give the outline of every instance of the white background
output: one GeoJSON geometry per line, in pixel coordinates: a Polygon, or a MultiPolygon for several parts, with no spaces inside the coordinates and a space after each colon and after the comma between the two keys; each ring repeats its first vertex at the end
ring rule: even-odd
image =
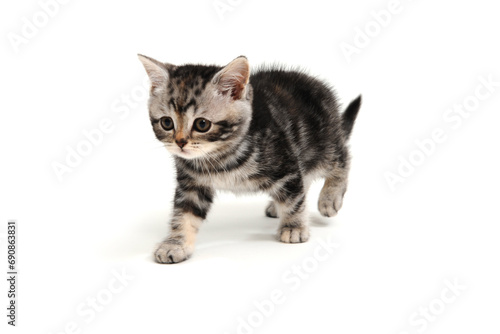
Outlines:
{"type": "Polygon", "coordinates": [[[19,221],[19,268],[18,327],[6,326],[7,282],[1,279],[2,328],[12,333],[406,333],[492,333],[500,331],[499,215],[498,210],[499,188],[498,163],[500,87],[496,87],[460,124],[444,120],[447,110],[472,99],[481,77],[500,82],[499,14],[492,1],[401,1],[399,12],[348,60],[341,51],[342,42],[354,45],[357,29],[374,28],[372,12],[387,9],[389,1],[241,1],[232,0],[231,10],[219,15],[212,1],[68,1],[38,31],[15,49],[8,37],[22,34],[23,26],[42,10],[38,1],[1,2],[0,17],[2,31],[0,120],[1,174],[2,271],[6,269],[5,224],[9,218],[19,221]],[[351,140],[353,158],[349,189],[339,215],[331,220],[320,216],[315,207],[321,183],[314,184],[309,194],[312,235],[310,242],[299,245],[282,244],[272,239],[278,222],[264,216],[266,196],[240,197],[220,193],[200,233],[194,257],[178,265],[157,265],[151,257],[155,244],[165,238],[174,188],[173,160],[152,135],[144,98],[131,100],[132,106],[124,108],[126,96],[139,92],[146,74],[135,54],[139,53],[175,64],[194,62],[224,64],[243,53],[253,65],[276,62],[300,66],[334,85],[344,105],[362,92],[364,100],[351,140]],[[112,128],[82,161],[59,180],[52,167],[55,162],[64,164],[69,151],[87,139],[82,132],[98,128],[104,118],[112,121],[112,128]],[[385,174],[398,172],[399,158],[418,157],[416,141],[428,138],[439,127],[446,137],[403,181],[391,189],[385,174]],[[254,304],[270,298],[274,289],[282,292],[284,300],[265,315],[254,304]],[[114,270],[133,277],[119,293],[108,292],[114,270]],[[440,301],[447,279],[464,287],[452,303],[440,301]],[[317,248],[330,239],[340,245],[319,264],[314,256],[317,248]],[[96,298],[107,305],[90,320],[88,299],[96,298]],[[304,266],[311,272],[301,278],[290,272],[292,266],[304,266]],[[432,306],[432,322],[417,314],[432,306]],[[242,328],[241,320],[257,326],[242,328]]]}

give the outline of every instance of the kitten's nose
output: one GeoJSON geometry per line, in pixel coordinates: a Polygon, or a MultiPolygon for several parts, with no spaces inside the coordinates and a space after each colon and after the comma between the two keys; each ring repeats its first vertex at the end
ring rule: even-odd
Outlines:
{"type": "Polygon", "coordinates": [[[187,143],[187,140],[184,138],[183,138],[179,140],[176,139],[175,141],[178,146],[182,149],[187,143]]]}

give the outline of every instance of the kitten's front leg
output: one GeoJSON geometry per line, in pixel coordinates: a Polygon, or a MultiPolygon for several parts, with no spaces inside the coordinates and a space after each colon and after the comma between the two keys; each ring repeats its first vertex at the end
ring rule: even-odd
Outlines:
{"type": "Polygon", "coordinates": [[[305,212],[305,191],[302,178],[298,176],[289,180],[273,195],[274,203],[276,208],[277,214],[281,219],[277,237],[281,242],[288,243],[299,243],[306,242],[309,238],[309,229],[305,212]]]}
{"type": "Polygon", "coordinates": [[[158,263],[177,263],[188,259],[193,253],[197,233],[202,222],[206,217],[213,199],[213,189],[205,186],[196,185],[192,179],[178,177],[178,184],[175,195],[174,204],[174,214],[171,223],[171,230],[169,236],[160,244],[155,252],[155,258],[158,263]]]}

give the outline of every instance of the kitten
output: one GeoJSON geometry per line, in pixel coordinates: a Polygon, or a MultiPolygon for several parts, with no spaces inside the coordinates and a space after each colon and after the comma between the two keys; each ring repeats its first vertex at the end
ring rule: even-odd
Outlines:
{"type": "Polygon", "coordinates": [[[217,188],[234,192],[266,192],[272,199],[265,211],[267,216],[281,219],[277,237],[283,243],[300,243],[308,240],[309,232],[305,210],[305,197],[309,186],[314,179],[322,177],[325,181],[318,202],[319,213],[328,217],[335,216],[341,207],[346,189],[350,157],[347,142],[361,104],[361,96],[351,102],[343,114],[339,115],[339,105],[332,89],[320,81],[304,73],[278,67],[260,68],[251,75],[247,57],[240,56],[224,67],[196,65],[176,66],[139,55],[151,82],[149,105],[150,118],[155,135],[174,156],[177,173],[177,186],[174,199],[174,208],[170,234],[154,253],[158,263],[177,263],[188,259],[193,253],[196,235],[211,206],[217,188]]]}

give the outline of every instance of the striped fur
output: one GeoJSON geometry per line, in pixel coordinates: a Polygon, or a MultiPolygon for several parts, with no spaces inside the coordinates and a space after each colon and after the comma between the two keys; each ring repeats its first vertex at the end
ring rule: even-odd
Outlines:
{"type": "Polygon", "coordinates": [[[198,65],[176,66],[162,63],[144,56],[139,56],[152,82],[151,96],[149,102],[150,119],[156,136],[174,156],[177,172],[177,185],[170,236],[156,249],[155,258],[160,263],[178,263],[190,257],[194,249],[194,241],[200,225],[207,215],[217,189],[241,193],[263,192],[269,194],[272,200],[266,209],[266,216],[281,218],[277,238],[284,243],[300,243],[308,240],[309,233],[305,208],[307,190],[314,179],[325,178],[325,183],[318,202],[318,210],[327,217],[336,215],[341,206],[346,189],[350,157],[347,142],[361,104],[360,96],[340,116],[337,100],[332,89],[320,81],[302,72],[278,67],[260,68],[251,74],[246,57],[238,57],[225,67],[198,65]],[[206,132],[196,131],[195,121],[201,118],[212,124],[206,132]],[[174,123],[173,129],[165,130],[161,120],[168,116],[174,123]]]}

